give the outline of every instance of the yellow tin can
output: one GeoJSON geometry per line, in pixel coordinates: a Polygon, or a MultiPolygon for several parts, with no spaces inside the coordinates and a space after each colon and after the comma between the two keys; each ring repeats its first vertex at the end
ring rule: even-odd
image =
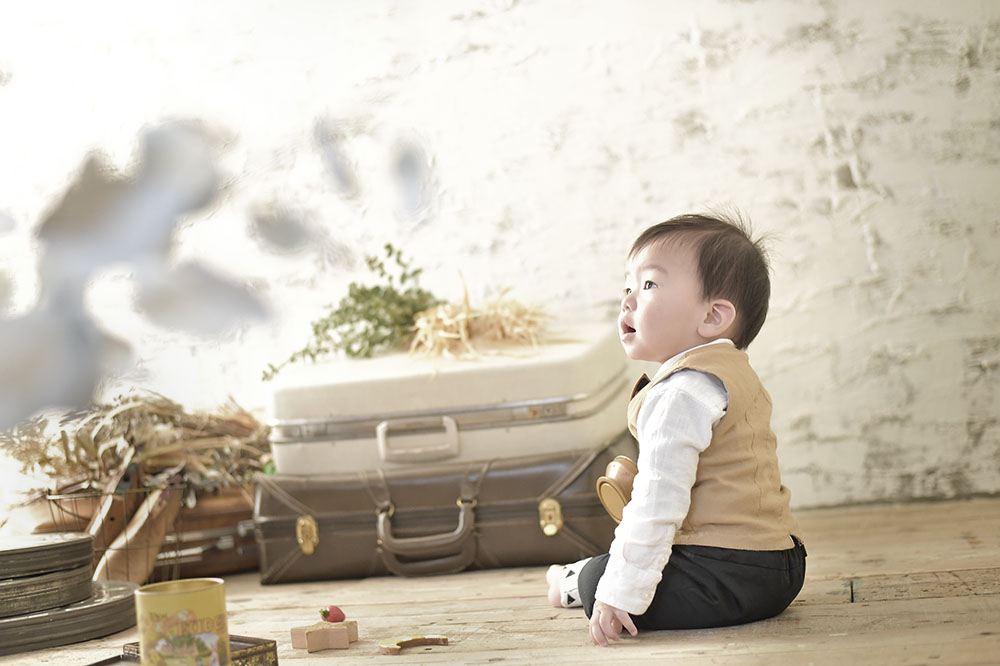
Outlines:
{"type": "Polygon", "coordinates": [[[226,610],[224,580],[217,578],[195,578],[149,584],[141,587],[135,592],[135,603],[139,636],[141,663],[150,666],[231,666],[230,649],[226,610]]]}

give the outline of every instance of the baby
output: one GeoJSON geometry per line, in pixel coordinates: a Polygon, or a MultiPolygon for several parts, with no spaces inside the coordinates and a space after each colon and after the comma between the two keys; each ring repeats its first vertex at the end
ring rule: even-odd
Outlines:
{"type": "Polygon", "coordinates": [[[806,552],[789,506],[789,491],[781,483],[771,418],[771,400],[744,353],[766,319],[770,290],[768,267],[761,247],[741,222],[705,215],[683,215],[650,227],[637,238],[627,256],[624,293],[618,322],[622,344],[629,358],[661,363],[653,378],[642,377],[628,406],[628,426],[639,442],[638,473],[608,553],[567,565],[550,567],[547,576],[550,602],[557,606],[582,605],[589,619],[592,642],[605,647],[623,631],[705,628],[745,623],[778,615],[793,601],[804,582],[806,552]]]}

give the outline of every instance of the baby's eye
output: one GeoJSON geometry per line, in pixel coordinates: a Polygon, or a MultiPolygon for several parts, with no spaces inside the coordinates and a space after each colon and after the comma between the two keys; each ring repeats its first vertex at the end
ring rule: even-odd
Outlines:
{"type": "Polygon", "coordinates": [[[631,292],[631,289],[627,287],[625,287],[623,291],[624,291],[624,295],[628,296],[631,292]]]}
{"type": "Polygon", "coordinates": [[[643,289],[650,289],[655,288],[658,286],[654,282],[650,280],[646,280],[643,284],[643,289]]]}

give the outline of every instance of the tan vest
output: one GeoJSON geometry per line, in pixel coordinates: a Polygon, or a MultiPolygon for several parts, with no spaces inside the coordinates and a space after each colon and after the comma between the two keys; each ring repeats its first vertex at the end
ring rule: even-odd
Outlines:
{"type": "Polygon", "coordinates": [[[790,535],[800,536],[798,526],[790,510],[790,491],[781,484],[776,451],[776,438],[770,427],[772,405],[770,397],[749,363],[746,353],[727,343],[716,343],[687,352],[673,364],[661,368],[647,384],[638,389],[628,407],[628,427],[635,436],[638,413],[651,387],[683,368],[696,369],[713,375],[721,380],[729,394],[729,407],[715,428],[709,446],[700,456],[695,483],[691,492],[690,510],[675,537],[674,543],[712,546],[745,550],[781,550],[793,547],[790,535]]]}

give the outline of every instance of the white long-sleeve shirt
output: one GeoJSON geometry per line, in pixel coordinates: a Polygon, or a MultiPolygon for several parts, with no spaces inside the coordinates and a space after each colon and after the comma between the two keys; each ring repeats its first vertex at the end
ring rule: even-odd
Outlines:
{"type": "MultiPolygon", "coordinates": [[[[684,368],[650,388],[638,416],[637,425],[639,452],[631,499],[625,508],[611,545],[606,569],[597,586],[596,599],[636,615],[644,613],[648,607],[670,556],[675,534],[682,524],[690,506],[690,494],[696,478],[699,456],[711,443],[713,429],[728,408],[728,395],[722,382],[711,374],[684,368]]],[[[727,340],[718,340],[708,344],[732,343],[727,340]]],[[[663,366],[673,363],[679,357],[672,357],[663,366]]]]}

